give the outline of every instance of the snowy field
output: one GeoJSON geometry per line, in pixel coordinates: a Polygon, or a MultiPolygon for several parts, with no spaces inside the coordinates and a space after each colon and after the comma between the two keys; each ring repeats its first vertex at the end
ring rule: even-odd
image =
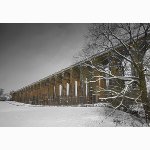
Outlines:
{"type": "Polygon", "coordinates": [[[9,101],[0,101],[0,126],[7,127],[60,127],[92,127],[100,127],[127,126],[143,126],[142,122],[139,119],[124,112],[120,111],[117,110],[113,115],[106,118],[106,114],[108,114],[112,112],[112,108],[106,108],[102,106],[96,107],[73,107],[69,106],[67,107],[45,106],[37,106],[26,104],[9,101]]]}

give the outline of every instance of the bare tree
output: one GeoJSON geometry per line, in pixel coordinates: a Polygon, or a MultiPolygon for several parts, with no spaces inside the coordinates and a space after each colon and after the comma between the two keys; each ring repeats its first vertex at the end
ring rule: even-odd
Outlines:
{"type": "MultiPolygon", "coordinates": [[[[148,63],[150,59],[149,47],[150,41],[150,24],[146,23],[141,23],[137,24],[129,23],[124,24],[120,23],[115,24],[113,23],[109,24],[103,23],[105,24],[92,24],[89,28],[87,38],[86,36],[88,42],[82,52],[82,56],[86,58],[94,54],[104,52],[108,52],[116,61],[120,62],[121,66],[122,66],[124,71],[122,75],[114,73],[111,68],[107,70],[101,65],[96,65],[91,61],[85,64],[85,65],[90,67],[98,71],[104,75],[98,76],[93,76],[89,82],[93,80],[99,80],[99,78],[107,80],[116,79],[116,84],[119,83],[118,86],[120,86],[120,91],[116,91],[111,89],[98,89],[104,91],[108,90],[113,94],[109,97],[108,95],[107,99],[111,98],[117,100],[119,99],[119,103],[115,109],[123,105],[124,100],[127,99],[133,100],[137,103],[141,102],[143,106],[145,113],[145,118],[147,123],[149,123],[150,117],[150,102],[148,98],[148,93],[146,81],[146,76],[148,79],[149,73],[150,63],[148,63]],[[132,97],[133,91],[131,94],[131,90],[135,88],[138,88],[138,94],[136,97],[132,97]],[[129,73],[128,69],[132,69],[132,73],[129,75],[124,74],[124,72],[129,73]],[[124,86],[122,86],[123,82],[124,86]]],[[[114,63],[109,62],[110,65],[114,63]]]]}

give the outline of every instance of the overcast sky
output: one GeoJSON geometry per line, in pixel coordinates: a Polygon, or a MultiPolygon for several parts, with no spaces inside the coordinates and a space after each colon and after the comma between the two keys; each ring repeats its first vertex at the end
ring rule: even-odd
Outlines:
{"type": "Polygon", "coordinates": [[[78,51],[82,49],[84,41],[84,36],[87,31],[87,24],[0,24],[0,88],[4,88],[5,92],[9,92],[11,90],[16,90],[34,82],[53,73],[71,65],[73,62],[73,57],[78,51]]]}

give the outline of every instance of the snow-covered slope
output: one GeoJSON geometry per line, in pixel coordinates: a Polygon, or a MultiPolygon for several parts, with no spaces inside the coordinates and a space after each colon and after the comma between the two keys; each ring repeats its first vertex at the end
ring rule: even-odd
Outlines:
{"type": "Polygon", "coordinates": [[[9,101],[2,101],[4,102],[0,102],[0,126],[18,126],[16,127],[25,126],[23,127],[30,126],[35,126],[35,127],[39,126],[43,127],[44,126],[51,126],[55,127],[58,126],[65,127],[63,126],[80,127],[87,127],[102,126],[106,127],[107,126],[143,126],[142,122],[138,120],[134,117],[124,112],[120,111],[117,110],[112,116],[106,118],[106,114],[110,113],[112,110],[111,108],[99,107],[67,107],[45,106],[37,106],[26,104],[9,101]]]}

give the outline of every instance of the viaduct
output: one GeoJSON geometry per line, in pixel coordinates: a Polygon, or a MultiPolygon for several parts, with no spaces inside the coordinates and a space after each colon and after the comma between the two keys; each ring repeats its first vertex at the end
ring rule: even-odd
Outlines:
{"type": "Polygon", "coordinates": [[[95,55],[94,55],[89,58],[75,64],[71,66],[53,74],[45,78],[33,83],[32,84],[22,88],[12,93],[12,98],[14,101],[33,104],[36,105],[70,105],[85,104],[90,104],[95,103],[101,101],[101,98],[105,98],[109,93],[104,92],[103,88],[114,87],[114,86],[113,82],[109,80],[109,82],[105,79],[104,78],[100,78],[97,80],[93,80],[92,76],[106,76],[105,74],[98,71],[96,69],[86,65],[84,64],[88,64],[91,60],[94,65],[101,65],[105,68],[109,67],[109,68],[113,74],[122,76],[123,74],[123,70],[121,67],[121,63],[115,60],[115,57],[112,57],[110,50],[108,50],[95,55]],[[95,90],[97,89],[101,89],[102,90],[95,90]]]}

